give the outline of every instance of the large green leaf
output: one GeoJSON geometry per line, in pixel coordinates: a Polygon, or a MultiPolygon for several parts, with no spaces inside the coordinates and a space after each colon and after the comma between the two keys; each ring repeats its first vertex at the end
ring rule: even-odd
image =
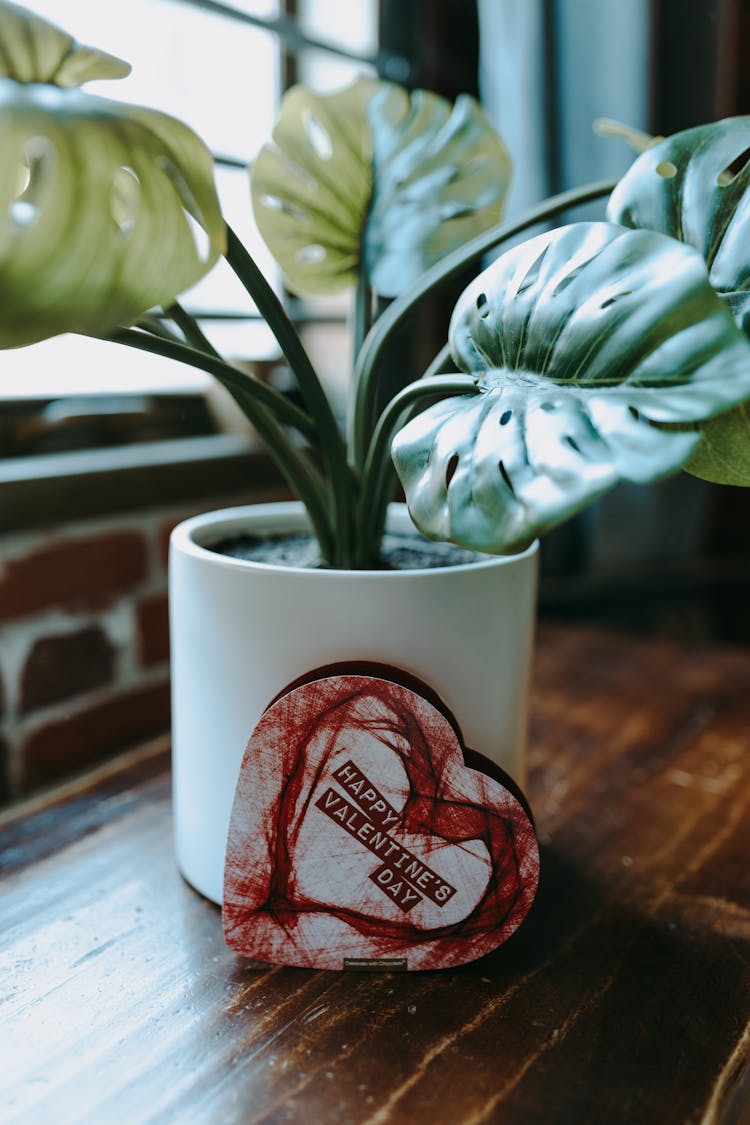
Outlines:
{"type": "Polygon", "coordinates": [[[427,536],[498,554],[513,551],[595,499],[621,479],[646,482],[680,468],[700,438],[695,432],[657,428],[652,423],[691,423],[717,413],[750,395],[750,346],[709,284],[701,257],[682,243],[648,231],[628,231],[603,222],[567,226],[533,239],[504,254],[465,291],[454,312],[450,332],[453,355],[461,369],[477,376],[478,395],[444,400],[409,423],[397,437],[392,451],[414,521],[427,536]]]}
{"type": "Polygon", "coordinates": [[[262,148],[252,167],[252,205],[259,228],[294,291],[311,294],[331,294],[354,284],[363,269],[372,287],[383,296],[394,296],[406,289],[428,266],[471,237],[498,222],[509,177],[508,154],[473,99],[461,96],[454,105],[427,91],[408,92],[393,84],[361,79],[346,89],[321,96],[298,86],[285,95],[271,142],[262,148]]]}
{"type": "Polygon", "coordinates": [[[630,228],[654,230],[685,242],[699,251],[707,265],[711,284],[727,303],[741,328],[750,311],[750,153],[750,116],[728,119],[680,132],[658,143],[641,154],[615,188],[608,203],[607,215],[610,220],[630,228]]]}
{"type": "Polygon", "coordinates": [[[200,279],[211,267],[223,248],[225,230],[214,185],[212,158],[203,144],[185,125],[162,114],[68,90],[1,79],[0,84],[0,135],[4,152],[0,170],[0,347],[18,346],[71,330],[101,335],[119,324],[130,323],[151,306],[168,303],[200,279]]]}
{"type": "MultiPolygon", "coordinates": [[[[664,140],[641,155],[616,187],[608,206],[608,217],[623,225],[660,231],[693,245],[706,259],[711,283],[727,304],[740,327],[750,336],[750,116],[727,119],[684,131],[664,140]]],[[[741,407],[699,426],[704,438],[685,468],[695,475],[715,482],[750,486],[750,425],[747,408],[741,407]]]]}
{"type": "Polygon", "coordinates": [[[360,266],[363,222],[372,194],[372,141],[366,121],[365,106],[377,84],[362,78],[349,87],[328,95],[318,95],[300,85],[285,93],[270,143],[263,146],[253,163],[251,177],[253,212],[261,233],[283,271],[288,285],[294,291],[316,296],[338,292],[356,282],[360,266]]]}
{"type": "Polygon", "coordinates": [[[78,44],[69,34],[25,8],[12,3],[0,2],[0,77],[7,77],[23,83],[48,83],[63,87],[78,86],[89,80],[126,77],[131,69],[129,64],[104,52],[78,44]]]}
{"type": "Polygon", "coordinates": [[[459,96],[454,105],[426,90],[409,93],[401,87],[387,84],[380,87],[367,104],[367,114],[373,137],[374,190],[364,236],[365,267],[373,288],[383,296],[394,297],[408,289],[427,268],[461,245],[500,221],[510,177],[510,162],[505,147],[490,126],[476,100],[466,95],[459,96]]]}

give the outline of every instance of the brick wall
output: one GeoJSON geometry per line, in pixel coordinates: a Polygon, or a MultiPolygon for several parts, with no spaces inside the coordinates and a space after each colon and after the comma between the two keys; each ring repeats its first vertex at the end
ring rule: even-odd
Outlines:
{"type": "Polygon", "coordinates": [[[198,512],[244,502],[245,496],[224,496],[195,504],[155,508],[4,535],[0,541],[0,799],[13,799],[89,766],[169,727],[169,666],[167,592],[168,537],[174,524],[198,512]]]}

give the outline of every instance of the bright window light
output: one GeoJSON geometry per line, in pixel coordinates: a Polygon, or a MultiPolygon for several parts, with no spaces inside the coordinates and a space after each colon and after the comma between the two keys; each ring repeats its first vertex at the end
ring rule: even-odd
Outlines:
{"type": "MultiPolygon", "coordinates": [[[[132,63],[133,71],[125,80],[87,83],[86,90],[110,98],[149,106],[178,117],[192,127],[216,155],[247,165],[270,134],[279,102],[281,48],[276,34],[205,11],[185,0],[133,0],[117,5],[96,0],[34,0],[27,6],[65,29],[85,44],[101,48],[132,63]]],[[[168,360],[104,342],[69,335],[25,348],[0,352],[0,398],[41,397],[102,392],[190,390],[211,385],[210,377],[168,360]]],[[[230,358],[262,359],[278,354],[278,348],[263,322],[236,319],[257,311],[224,260],[180,300],[189,310],[213,315],[203,326],[216,347],[230,358]],[[225,321],[214,319],[223,313],[233,318],[225,321]]],[[[298,0],[298,21],[302,31],[317,39],[366,56],[377,51],[377,0],[298,0]]],[[[247,168],[217,166],[216,178],[224,215],[271,282],[280,286],[280,275],[253,222],[247,168]]],[[[305,48],[298,54],[298,78],[324,91],[344,85],[369,68],[318,49],[305,48]]],[[[263,19],[279,17],[279,0],[227,0],[235,9],[263,19]]],[[[345,313],[348,299],[327,305],[326,312],[345,313]]]]}
{"type": "MultiPolygon", "coordinates": [[[[175,0],[128,0],[128,4],[114,5],[95,0],[34,0],[29,7],[61,26],[86,44],[99,47],[131,62],[134,71],[124,80],[88,83],[86,90],[109,98],[150,106],[184,119],[217,154],[248,162],[270,133],[279,97],[279,44],[274,34],[209,14],[175,0]]],[[[0,353],[0,398],[103,392],[190,390],[210,385],[210,377],[171,361],[102,342],[70,336],[0,353]]],[[[217,178],[223,213],[269,277],[276,278],[276,268],[258,233],[252,218],[247,170],[218,167],[217,178]]],[[[224,261],[182,299],[188,307],[209,312],[253,313],[254,307],[224,261]]],[[[212,329],[214,341],[223,332],[235,354],[258,358],[268,355],[274,345],[267,327],[256,323],[212,329]]],[[[257,16],[277,16],[277,0],[245,0],[234,6],[257,16]]]]}

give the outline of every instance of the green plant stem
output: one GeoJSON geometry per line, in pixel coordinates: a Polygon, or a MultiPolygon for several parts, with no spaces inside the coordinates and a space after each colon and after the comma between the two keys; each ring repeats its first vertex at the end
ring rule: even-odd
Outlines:
{"type": "Polygon", "coordinates": [[[140,318],[136,323],[135,327],[139,328],[159,338],[181,344],[185,341],[171,330],[171,329],[155,316],[149,316],[147,315],[140,318]]]}
{"type": "Polygon", "coordinates": [[[394,470],[390,456],[390,446],[396,432],[413,412],[415,407],[426,399],[452,394],[478,394],[479,390],[475,378],[468,375],[450,374],[442,376],[425,377],[407,386],[391,400],[381,415],[372,438],[362,474],[362,484],[358,507],[358,550],[357,565],[360,567],[377,564],[377,546],[382,535],[394,470]]]}
{"type": "Polygon", "coordinates": [[[354,400],[350,420],[350,459],[355,469],[361,469],[367,455],[368,441],[371,431],[380,361],[387,341],[392,332],[401,325],[427,296],[481,260],[484,255],[510,239],[566,210],[609,195],[615,186],[613,182],[602,182],[565,192],[551,198],[517,220],[494,227],[447,256],[423,274],[414,287],[393,302],[376,322],[359,353],[354,375],[354,400]]]}
{"type": "Polygon", "coordinates": [[[291,367],[317,431],[319,448],[325,463],[332,491],[336,549],[335,566],[350,567],[353,549],[352,536],[353,532],[354,480],[348,465],[345,445],[326,394],[298,335],[279,300],[252,258],[228,225],[225,257],[266,321],[291,367]]]}
{"type": "Polygon", "coordinates": [[[222,358],[206,336],[193,316],[186,311],[179,302],[175,301],[168,307],[164,308],[164,312],[182,331],[189,345],[218,359],[222,358]]]}
{"type": "MultiPolygon", "coordinates": [[[[335,545],[326,512],[326,500],[322,479],[314,471],[310,462],[293,446],[291,460],[289,445],[284,442],[286,436],[273,418],[258,420],[254,402],[243,392],[236,390],[231,393],[245,413],[253,422],[269,448],[283,450],[283,454],[276,458],[281,470],[296,495],[307,496],[306,506],[323,554],[329,560],[335,556],[335,545]]],[[[192,346],[219,360],[222,359],[195,319],[176,301],[164,311],[178,326],[192,346]]],[[[306,435],[316,441],[317,435],[311,419],[306,415],[311,431],[306,435]]],[[[295,413],[301,413],[291,404],[295,413]]]]}
{"type": "MultiPolygon", "coordinates": [[[[288,436],[276,418],[263,409],[254,408],[254,424],[267,449],[293,493],[301,500],[306,510],[323,558],[334,566],[336,557],[336,544],[335,535],[330,519],[330,514],[325,485],[318,471],[305,453],[289,441],[288,436]]],[[[250,402],[243,406],[241,393],[237,399],[250,418],[254,405],[250,402]]]]}
{"type": "Polygon", "coordinates": [[[364,268],[358,276],[355,292],[353,326],[353,367],[356,366],[357,359],[363,344],[372,325],[372,292],[364,268]]]}
{"type": "Polygon", "coordinates": [[[335,539],[329,513],[324,482],[308,455],[296,445],[284,428],[284,424],[292,425],[302,433],[309,430],[314,433],[310,419],[297,407],[275,391],[249,376],[244,375],[222,361],[188,346],[131,329],[122,329],[109,336],[112,341],[182,362],[210,373],[231,392],[266,444],[269,453],[292,489],[306,507],[323,555],[329,561],[333,561],[335,554],[335,539]]]}
{"type": "MultiPolygon", "coordinates": [[[[266,403],[269,407],[274,403],[274,411],[281,422],[296,429],[309,441],[314,445],[317,441],[317,431],[310,416],[277,390],[248,373],[239,371],[225,361],[202,331],[195,319],[178,302],[174,302],[165,312],[178,326],[184,334],[190,347],[216,360],[241,380],[237,385],[236,390],[242,393],[243,399],[252,403],[254,394],[247,390],[250,384],[253,393],[258,386],[271,393],[272,397],[266,403]]],[[[235,394],[235,390],[225,384],[230,393],[235,394]]],[[[230,376],[225,373],[223,378],[228,380],[230,376]]]]}
{"type": "Polygon", "coordinates": [[[233,394],[236,390],[250,401],[254,401],[268,410],[283,424],[295,429],[310,442],[316,442],[317,432],[309,415],[277,391],[249,374],[241,372],[215,355],[205,353],[173,339],[128,329],[122,329],[108,338],[115,341],[177,361],[204,371],[212,375],[233,394]]]}
{"type": "MultiPolygon", "coordinates": [[[[379,427],[375,431],[362,474],[362,487],[368,492],[364,504],[359,510],[358,527],[358,545],[361,541],[361,550],[368,554],[376,552],[378,543],[383,534],[389,501],[393,496],[396,474],[387,448],[378,440],[382,431],[384,440],[388,431],[379,427]],[[376,457],[381,458],[381,464],[377,462],[376,457]],[[375,475],[375,484],[370,483],[375,475]]],[[[425,371],[421,379],[415,384],[409,385],[406,390],[422,386],[430,380],[445,376],[451,372],[452,359],[450,345],[446,343],[425,371]]],[[[391,440],[397,429],[404,424],[416,413],[422,399],[421,393],[401,411],[401,416],[391,428],[391,440]]],[[[463,384],[463,377],[452,373],[451,378],[463,384]]],[[[383,414],[380,420],[388,423],[383,414]]]]}

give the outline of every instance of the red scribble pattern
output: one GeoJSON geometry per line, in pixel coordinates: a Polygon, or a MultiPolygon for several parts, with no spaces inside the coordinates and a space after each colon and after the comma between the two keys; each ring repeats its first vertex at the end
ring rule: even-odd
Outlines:
{"type": "Polygon", "coordinates": [[[442,968],[470,961],[496,948],[518,927],[532,905],[538,880],[539,858],[535,833],[527,812],[503,784],[465,765],[456,731],[432,702],[404,686],[378,677],[342,674],[305,684],[278,699],[262,717],[247,746],[240,773],[229,832],[224,883],[224,932],[229,946],[256,960],[308,967],[341,968],[345,958],[405,958],[410,969],[442,968]],[[373,854],[315,806],[338,768],[350,758],[384,794],[402,818],[391,835],[459,890],[443,908],[427,900],[407,914],[372,884],[373,854]]]}

